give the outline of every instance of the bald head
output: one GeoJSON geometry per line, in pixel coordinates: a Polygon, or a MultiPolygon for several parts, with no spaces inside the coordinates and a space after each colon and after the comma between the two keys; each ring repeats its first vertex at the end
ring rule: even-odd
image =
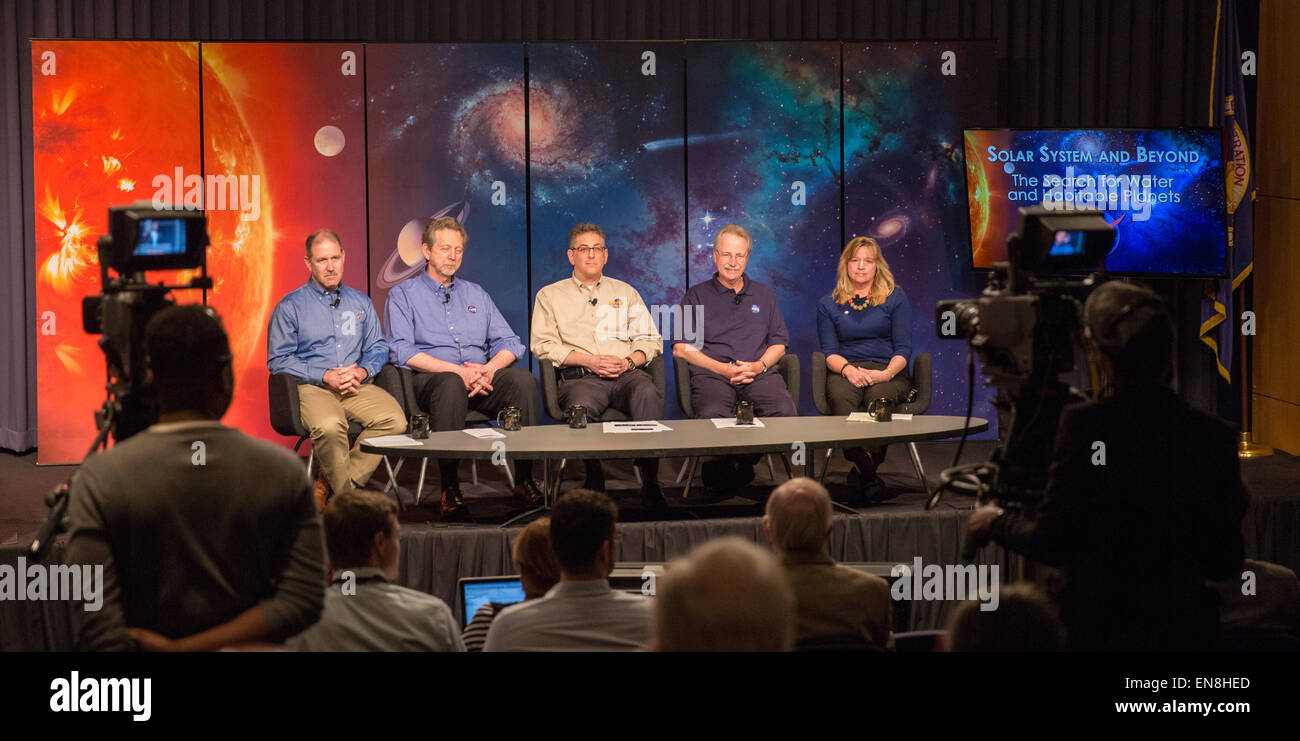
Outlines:
{"type": "Polygon", "coordinates": [[[783,569],[772,555],[754,544],[736,537],[726,537],[706,543],[668,569],[655,600],[655,624],[658,648],[663,651],[790,651],[795,641],[795,606],[793,593],[783,569]]]}
{"type": "Polygon", "coordinates": [[[828,492],[822,485],[807,477],[800,477],[788,481],[775,489],[768,500],[764,520],[764,529],[774,548],[781,552],[800,551],[818,551],[823,547],[831,526],[831,502],[828,492]]]}

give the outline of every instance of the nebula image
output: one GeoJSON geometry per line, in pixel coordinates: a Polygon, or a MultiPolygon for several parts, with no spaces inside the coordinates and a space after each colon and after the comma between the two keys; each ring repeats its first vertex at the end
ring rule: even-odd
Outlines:
{"type": "MultiPolygon", "coordinates": [[[[528,308],[525,202],[525,105],[522,46],[515,44],[370,44],[366,50],[367,122],[366,156],[369,185],[370,297],[381,317],[390,288],[424,269],[419,237],[430,219],[445,215],[460,219],[468,233],[465,256],[457,276],[484,286],[516,334],[526,341],[528,308]]],[[[557,116],[573,116],[573,104],[557,100],[557,116]]]]}
{"type": "MultiPolygon", "coordinates": [[[[740,224],[750,232],[754,243],[745,273],[754,279],[771,285],[775,292],[792,339],[789,351],[805,359],[818,350],[815,303],[833,287],[841,242],[840,80],[838,43],[780,43],[760,44],[721,42],[688,45],[688,202],[690,213],[688,282],[692,284],[709,279],[715,271],[711,245],[719,229],[730,222],[740,224]]],[[[802,413],[814,414],[807,371],[803,374],[802,413]]],[[[905,227],[904,221],[881,225],[889,233],[905,227]]]]}
{"type": "MultiPolygon", "coordinates": [[[[930,413],[964,415],[968,390],[964,379],[968,347],[963,341],[937,339],[932,316],[937,300],[977,295],[983,287],[983,276],[972,272],[969,248],[974,232],[977,251],[986,243],[985,232],[993,233],[986,199],[966,199],[967,172],[976,192],[989,192],[980,162],[969,159],[962,144],[963,128],[992,122],[996,111],[994,49],[984,43],[849,44],[844,47],[845,151],[845,235],[876,238],[898,284],[906,293],[913,311],[912,354],[932,353],[934,384],[930,413]],[[963,74],[945,77],[940,70],[941,53],[954,50],[963,74]]],[[[992,418],[989,389],[978,382],[974,392],[975,415],[992,418]]]]}
{"type": "Polygon", "coordinates": [[[630,283],[648,304],[678,302],[686,287],[684,264],[684,186],[681,67],[683,55],[679,44],[620,43],[616,44],[539,44],[530,48],[530,126],[532,193],[533,292],[573,272],[564,254],[570,229],[579,222],[595,222],[605,230],[609,257],[604,273],[630,283]],[[658,70],[655,76],[642,75],[642,54],[648,50],[656,54],[658,70]]]}

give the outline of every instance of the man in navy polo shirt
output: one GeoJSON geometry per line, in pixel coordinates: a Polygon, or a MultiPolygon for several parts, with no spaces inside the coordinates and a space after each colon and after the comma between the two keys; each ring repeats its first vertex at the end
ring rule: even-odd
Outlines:
{"type": "MultiPolygon", "coordinates": [[[[384,321],[392,362],[415,371],[413,382],[418,405],[429,414],[433,431],[463,430],[469,408],[492,417],[509,405],[519,408],[523,426],[536,424],[538,404],[535,380],[529,372],[512,364],[527,351],[484,289],[478,284],[454,277],[462,261],[468,233],[454,217],[441,217],[430,222],[423,231],[422,250],[428,264],[427,270],[397,285],[388,295],[384,321]]],[[[459,486],[458,459],[440,459],[442,517],[450,517],[464,508],[459,486]]],[[[530,507],[542,502],[542,491],[531,478],[532,462],[516,460],[515,497],[530,507]]]]}
{"type": "Polygon", "coordinates": [[[323,508],[328,497],[365,486],[381,460],[380,456],[361,452],[359,445],[367,438],[403,432],[407,419],[397,401],[372,383],[390,353],[373,306],[366,294],[341,284],[345,256],[338,235],[328,229],[319,229],[307,237],[305,259],[311,276],[305,285],[287,294],[273,310],[268,327],[267,367],[272,374],[289,373],[299,378],[300,417],[311,438],[314,455],[321,462],[314,492],[318,510],[323,508]],[[349,421],[357,421],[364,429],[350,450],[348,435],[349,421]]]}
{"type": "MultiPolygon", "coordinates": [[[[687,343],[674,343],[673,355],[685,358],[690,365],[691,399],[696,415],[701,418],[731,417],[736,401],[752,401],[756,416],[796,416],[797,410],[780,374],[773,368],[784,354],[790,338],[772,288],[743,275],[752,246],[750,234],[740,225],[730,224],[722,228],[715,237],[713,254],[717,271],[711,279],[691,287],[682,300],[683,315],[699,306],[703,309],[702,347],[698,349],[687,343]]],[[[704,480],[716,489],[742,486],[753,478],[753,460],[750,456],[734,456],[705,465],[704,480]]]]}

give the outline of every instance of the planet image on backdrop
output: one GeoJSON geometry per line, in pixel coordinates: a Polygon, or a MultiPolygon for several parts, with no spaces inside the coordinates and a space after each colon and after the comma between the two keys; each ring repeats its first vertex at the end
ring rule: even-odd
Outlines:
{"type": "Polygon", "coordinates": [[[409,220],[400,231],[395,248],[386,259],[377,279],[379,287],[390,288],[423,270],[426,264],[422,249],[422,237],[425,226],[434,219],[450,215],[463,224],[467,221],[470,209],[468,201],[459,201],[443,208],[424,220],[419,218],[409,220]]]}
{"type": "Polygon", "coordinates": [[[339,128],[332,125],[326,125],[317,130],[314,137],[314,146],[319,153],[327,157],[333,157],[340,153],[345,145],[345,138],[343,133],[339,128]]]}

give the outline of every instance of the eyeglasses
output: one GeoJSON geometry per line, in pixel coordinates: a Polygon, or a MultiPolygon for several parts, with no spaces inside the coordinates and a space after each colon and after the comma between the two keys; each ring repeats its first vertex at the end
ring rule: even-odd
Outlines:
{"type": "Polygon", "coordinates": [[[849,264],[854,265],[859,265],[874,264],[874,259],[870,258],[855,258],[848,261],[849,264]]]}
{"type": "Polygon", "coordinates": [[[603,246],[585,246],[581,247],[572,247],[569,249],[584,257],[595,255],[602,255],[606,252],[606,248],[603,246]]]}
{"type": "Polygon", "coordinates": [[[727,262],[734,263],[747,259],[749,253],[724,253],[714,251],[717,255],[727,262]]]}

